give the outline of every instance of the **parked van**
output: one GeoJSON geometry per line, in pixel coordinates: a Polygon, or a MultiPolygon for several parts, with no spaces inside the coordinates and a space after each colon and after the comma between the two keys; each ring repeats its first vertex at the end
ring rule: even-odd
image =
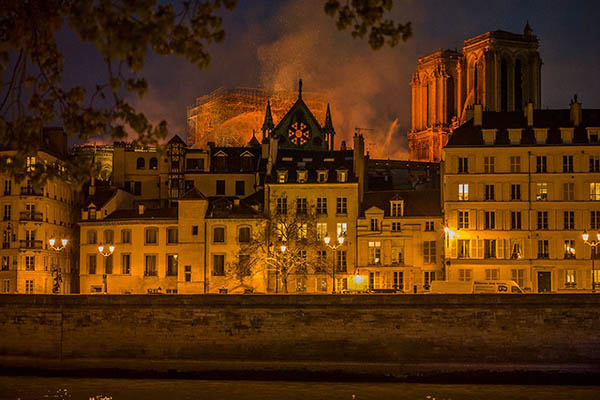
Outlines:
{"type": "Polygon", "coordinates": [[[430,293],[475,294],[483,293],[502,294],[507,294],[524,293],[516,282],[512,281],[497,280],[483,281],[434,281],[431,282],[430,293]]]}

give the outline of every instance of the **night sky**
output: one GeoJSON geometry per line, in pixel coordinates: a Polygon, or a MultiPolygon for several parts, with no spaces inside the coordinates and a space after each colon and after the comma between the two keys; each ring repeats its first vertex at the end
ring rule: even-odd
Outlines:
{"type": "MultiPolygon", "coordinates": [[[[447,1],[394,1],[394,16],[399,22],[412,21],[414,34],[411,39],[395,48],[372,51],[364,41],[353,40],[349,32],[337,31],[333,20],[323,13],[324,0],[241,0],[233,13],[225,13],[226,41],[211,47],[212,61],[208,70],[199,70],[183,59],[150,56],[144,72],[149,81],[150,90],[142,100],[129,99],[156,122],[164,118],[168,121],[171,133],[187,136],[186,109],[195,103],[195,98],[221,86],[232,87],[239,86],[296,89],[298,78],[303,78],[305,91],[323,91],[331,101],[333,121],[340,138],[350,138],[356,125],[376,129],[367,136],[367,148],[377,152],[373,145],[388,139],[390,151],[376,156],[406,157],[406,132],[410,124],[410,78],[416,66],[417,58],[441,48],[461,48],[464,40],[478,34],[497,29],[521,33],[527,20],[540,40],[540,52],[544,64],[542,68],[542,108],[566,108],[575,92],[585,108],[600,108],[600,23],[600,1],[447,1]]],[[[60,41],[68,59],[65,77],[67,84],[84,82],[89,84],[105,77],[103,65],[91,46],[79,44],[73,34],[66,31],[61,34],[60,41]]]]}

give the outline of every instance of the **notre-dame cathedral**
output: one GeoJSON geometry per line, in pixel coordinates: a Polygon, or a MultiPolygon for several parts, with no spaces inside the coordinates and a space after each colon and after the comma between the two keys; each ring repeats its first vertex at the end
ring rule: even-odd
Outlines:
{"type": "Polygon", "coordinates": [[[412,93],[411,130],[408,134],[410,156],[412,160],[437,162],[441,160],[441,151],[453,129],[467,119],[467,114],[474,104],[481,104],[486,111],[521,111],[526,104],[532,102],[535,109],[541,107],[541,67],[542,63],[538,50],[539,42],[528,23],[522,35],[499,30],[484,33],[464,41],[461,53],[455,50],[440,50],[418,59],[416,71],[411,80],[412,93]]]}

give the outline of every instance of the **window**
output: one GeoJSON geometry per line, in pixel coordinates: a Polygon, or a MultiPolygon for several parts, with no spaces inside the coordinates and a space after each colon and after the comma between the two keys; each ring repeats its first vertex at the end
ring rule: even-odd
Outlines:
{"type": "Polygon", "coordinates": [[[523,246],[523,243],[521,239],[511,239],[510,242],[510,259],[521,259],[523,256],[522,250],[523,246]]]}
{"type": "Polygon", "coordinates": [[[300,277],[296,278],[296,292],[306,292],[306,278],[304,277],[300,277]]]}
{"type": "Polygon", "coordinates": [[[103,234],[104,236],[104,243],[107,244],[113,244],[114,242],[114,231],[112,230],[104,230],[103,234]]]}
{"type": "Polygon", "coordinates": [[[306,223],[298,223],[297,226],[297,232],[298,238],[299,240],[306,239],[308,235],[308,224],[306,223]]]}
{"type": "Polygon", "coordinates": [[[469,185],[467,184],[459,184],[458,187],[458,200],[461,201],[468,201],[469,199],[469,185]]]}
{"type": "Polygon", "coordinates": [[[549,257],[549,241],[547,240],[538,240],[538,259],[548,259],[549,257]]]}
{"type": "Polygon", "coordinates": [[[166,276],[177,276],[178,274],[178,255],[176,254],[168,254],[167,257],[167,267],[166,276]]]}
{"type": "Polygon", "coordinates": [[[484,173],[494,173],[495,171],[495,157],[491,156],[485,156],[484,159],[484,173]]]}
{"type": "Polygon", "coordinates": [[[565,287],[576,287],[576,271],[574,270],[566,270],[565,273],[565,287]]]}
{"type": "Polygon", "coordinates": [[[393,284],[392,288],[398,290],[403,290],[404,288],[404,280],[403,271],[394,271],[393,274],[393,284]]]}
{"type": "Polygon", "coordinates": [[[127,229],[123,229],[122,231],[121,229],[121,243],[124,244],[130,244],[131,242],[131,230],[127,229]]]}
{"type": "Polygon", "coordinates": [[[379,241],[369,241],[368,244],[368,263],[371,264],[381,264],[381,242],[379,241]]]}
{"type": "Polygon", "coordinates": [[[596,230],[600,229],[600,211],[591,211],[590,214],[590,229],[595,230],[596,230]]]}
{"type": "Polygon", "coordinates": [[[469,211],[458,211],[458,229],[468,229],[469,227],[469,211]]]}
{"type": "Polygon", "coordinates": [[[336,265],[336,270],[339,272],[346,272],[347,270],[347,255],[346,250],[337,250],[336,265]]]}
{"type": "Polygon", "coordinates": [[[371,218],[370,221],[370,231],[379,231],[379,223],[378,219],[374,218],[371,218]]]}
{"type": "Polygon", "coordinates": [[[140,196],[142,193],[142,183],[139,181],[135,181],[134,184],[134,195],[140,196]]]}
{"type": "Polygon", "coordinates": [[[88,274],[92,275],[96,274],[97,264],[97,258],[96,254],[88,254],[88,259],[87,257],[88,263],[88,274]]]}
{"type": "Polygon", "coordinates": [[[276,206],[276,210],[277,214],[287,214],[287,198],[277,198],[276,206]]]}
{"type": "Polygon", "coordinates": [[[484,258],[488,259],[491,258],[496,258],[496,240],[494,239],[485,239],[484,242],[484,258]]]}
{"type": "Polygon", "coordinates": [[[143,157],[139,157],[136,162],[136,167],[138,170],[146,168],[145,167],[145,159],[143,157]]]}
{"type": "Polygon", "coordinates": [[[493,211],[486,211],[484,215],[485,215],[484,225],[484,229],[489,230],[495,229],[495,212],[493,211]]]}
{"type": "Polygon", "coordinates": [[[470,269],[458,269],[459,277],[459,281],[467,281],[467,282],[472,280],[472,270],[470,269]]]}
{"type": "Polygon", "coordinates": [[[28,271],[34,271],[35,269],[35,256],[25,256],[25,269],[28,271]]]}
{"type": "Polygon", "coordinates": [[[458,241],[457,239],[458,254],[458,258],[470,258],[470,240],[459,239],[458,241]]]}
{"type": "Polygon", "coordinates": [[[308,171],[305,169],[298,169],[297,172],[297,182],[300,183],[304,183],[307,181],[307,177],[308,171]]]}
{"type": "Polygon", "coordinates": [[[323,223],[319,222],[316,224],[316,228],[317,240],[323,240],[327,234],[327,223],[323,223]]]}
{"type": "Polygon", "coordinates": [[[466,157],[459,157],[458,160],[458,173],[468,173],[468,158],[466,157]]]}
{"type": "Polygon", "coordinates": [[[539,201],[544,201],[548,200],[548,184],[546,183],[537,183],[536,186],[536,200],[539,201]]]}
{"type": "Polygon", "coordinates": [[[194,226],[196,225],[192,226],[192,234],[193,236],[197,236],[198,234],[198,230],[199,232],[198,226],[194,226]]]}
{"type": "Polygon", "coordinates": [[[590,183],[590,200],[600,200],[600,183],[590,183]]]}
{"type": "Polygon", "coordinates": [[[434,231],[434,221],[425,221],[425,231],[434,231]]]}
{"type": "Polygon", "coordinates": [[[316,290],[319,292],[326,292],[328,291],[327,278],[316,278],[316,290]]]}
{"type": "Polygon", "coordinates": [[[596,155],[593,155],[589,157],[589,172],[600,172],[600,156],[596,155]]]}
{"type": "Polygon", "coordinates": [[[499,278],[499,269],[485,269],[485,280],[498,280],[499,278]]]}
{"type": "Polygon", "coordinates": [[[401,226],[400,222],[392,222],[391,225],[391,230],[394,232],[400,232],[401,230],[401,226]]]}
{"type": "Polygon", "coordinates": [[[573,172],[573,156],[571,155],[567,155],[563,156],[563,172],[573,172]]]}
{"type": "Polygon", "coordinates": [[[8,271],[10,268],[10,256],[2,256],[2,260],[1,269],[3,271],[8,271]]]}
{"type": "Polygon", "coordinates": [[[158,229],[156,228],[147,228],[145,231],[145,244],[157,244],[158,229]]]}
{"type": "Polygon", "coordinates": [[[129,254],[122,254],[121,257],[121,270],[123,275],[129,275],[131,272],[131,255],[129,254]]]}
{"type": "Polygon", "coordinates": [[[563,228],[566,230],[571,230],[575,229],[575,226],[574,211],[564,211],[563,216],[563,228]]]}
{"type": "Polygon", "coordinates": [[[213,243],[224,243],[225,241],[225,228],[223,227],[215,227],[213,230],[213,243]]]}
{"type": "MultiPolygon", "coordinates": [[[[347,214],[347,198],[345,197],[337,197],[337,200],[336,205],[337,203],[336,212],[338,214],[347,214]]],[[[600,185],[599,183],[599,187],[600,189],[600,185]]]]}
{"type": "Polygon", "coordinates": [[[520,191],[521,185],[519,184],[511,184],[511,200],[521,200],[521,189],[520,191]]]}
{"type": "Polygon", "coordinates": [[[337,223],[337,237],[344,236],[348,235],[347,234],[347,223],[345,222],[341,223],[337,223]]]}
{"type": "Polygon", "coordinates": [[[239,254],[238,257],[238,264],[240,271],[239,271],[241,276],[250,276],[251,274],[250,254],[239,254]]]}
{"type": "Polygon", "coordinates": [[[510,169],[511,173],[520,173],[521,171],[521,160],[520,156],[510,156],[510,169]]]}
{"type": "Polygon", "coordinates": [[[423,244],[423,249],[424,263],[427,264],[432,264],[436,262],[436,242],[434,241],[424,241],[423,244]]]}
{"type": "Polygon", "coordinates": [[[287,171],[283,171],[279,170],[281,171],[277,171],[277,182],[280,183],[285,183],[287,180],[287,175],[288,175],[287,171]]]}
{"type": "Polygon", "coordinates": [[[435,271],[424,271],[424,287],[426,290],[430,290],[429,289],[431,282],[435,280],[435,271]]]}
{"type": "Polygon", "coordinates": [[[216,180],[216,195],[225,195],[226,191],[225,190],[225,180],[216,180]]]}
{"type": "Polygon", "coordinates": [[[112,274],[113,272],[113,256],[111,253],[111,255],[104,257],[104,268],[105,274],[112,274]]]}
{"type": "Polygon", "coordinates": [[[575,259],[575,241],[573,240],[565,240],[564,243],[564,249],[563,247],[564,253],[564,258],[567,259],[575,259]]]}
{"type": "Polygon", "coordinates": [[[213,257],[213,269],[212,274],[215,276],[224,276],[225,274],[225,255],[221,254],[214,254],[213,257]]]}
{"type": "Polygon", "coordinates": [[[228,170],[228,161],[227,157],[229,157],[225,154],[220,152],[221,153],[216,154],[215,158],[214,159],[214,171],[217,172],[227,172],[228,170]]]}
{"type": "Polygon", "coordinates": [[[238,241],[241,243],[250,243],[251,231],[250,227],[240,227],[238,231],[238,241]]]}
{"type": "Polygon", "coordinates": [[[30,294],[34,293],[34,281],[32,280],[26,280],[25,283],[25,292],[26,294],[30,294]]]}
{"type": "Polygon", "coordinates": [[[495,185],[493,184],[486,184],[485,186],[485,190],[484,197],[485,195],[485,200],[495,200],[495,185]]]}
{"type": "Polygon", "coordinates": [[[548,212],[546,211],[538,211],[537,214],[537,229],[548,229],[548,212]]]}
{"type": "Polygon", "coordinates": [[[3,220],[6,221],[11,220],[11,205],[9,204],[5,204],[4,207],[4,211],[3,220]]]}
{"type": "Polygon", "coordinates": [[[392,264],[403,264],[404,243],[401,244],[403,245],[399,246],[392,247],[392,264]]]}
{"type": "Polygon", "coordinates": [[[11,195],[12,193],[12,181],[10,180],[5,180],[4,183],[4,195],[11,195]]]}
{"type": "Polygon", "coordinates": [[[153,157],[149,159],[149,169],[154,170],[156,170],[158,167],[158,163],[157,158],[153,157]]]}
{"type": "Polygon", "coordinates": [[[522,229],[521,220],[521,212],[519,211],[511,211],[511,229],[514,230],[518,230],[522,229]]]}
{"type": "Polygon", "coordinates": [[[323,198],[325,197],[321,198],[317,198],[317,204],[316,213],[319,214],[326,215],[327,213],[327,198],[323,198]]]}
{"type": "Polygon", "coordinates": [[[389,214],[393,217],[399,217],[403,215],[403,201],[391,201],[391,214],[389,214]]]}
{"type": "Polygon", "coordinates": [[[368,286],[370,290],[381,287],[380,286],[380,281],[381,275],[379,271],[375,272],[369,272],[369,286],[368,286]]]}
{"type": "Polygon", "coordinates": [[[525,270],[523,269],[512,269],[511,272],[511,279],[517,283],[521,289],[524,285],[524,280],[525,270]]]}
{"type": "Polygon", "coordinates": [[[346,182],[347,180],[347,170],[337,170],[337,181],[341,183],[346,182]]]}
{"type": "Polygon", "coordinates": [[[201,159],[188,159],[186,160],[187,164],[187,169],[190,170],[204,170],[204,159],[199,158],[201,159]]]}
{"type": "Polygon", "coordinates": [[[297,214],[306,214],[307,212],[307,199],[305,198],[297,198],[296,201],[297,204],[296,211],[297,214]]]}
{"type": "Polygon", "coordinates": [[[96,244],[97,242],[97,235],[95,230],[88,230],[87,235],[87,244],[96,244]]]}
{"type": "Polygon", "coordinates": [[[144,276],[157,276],[157,255],[151,254],[146,254],[145,257],[145,263],[144,276]]]}
{"type": "Polygon", "coordinates": [[[167,244],[174,244],[178,243],[178,228],[174,227],[169,227],[171,228],[167,228],[167,244]]]}
{"type": "Polygon", "coordinates": [[[36,166],[36,157],[32,156],[28,156],[26,160],[26,171],[29,172],[34,171],[36,166]]]}
{"type": "Polygon", "coordinates": [[[4,293],[9,293],[10,291],[10,281],[9,279],[5,279],[4,281],[3,279],[3,284],[2,289],[4,293]]]}
{"type": "Polygon", "coordinates": [[[244,196],[245,194],[245,182],[241,180],[239,180],[235,182],[235,195],[238,196],[244,196]]]}
{"type": "Polygon", "coordinates": [[[317,181],[320,183],[327,182],[328,178],[328,171],[324,170],[321,170],[317,171],[317,181]]]}
{"type": "Polygon", "coordinates": [[[537,156],[536,159],[536,172],[539,173],[546,173],[547,171],[547,157],[545,156],[537,156]]]}
{"type": "Polygon", "coordinates": [[[563,199],[566,201],[573,201],[574,199],[574,183],[570,182],[571,183],[564,183],[563,186],[563,199]]]}
{"type": "Polygon", "coordinates": [[[317,250],[317,268],[319,270],[315,272],[324,272],[323,268],[321,267],[326,263],[327,255],[327,251],[325,250],[317,250]]]}
{"type": "Polygon", "coordinates": [[[192,274],[191,267],[190,265],[186,265],[184,268],[184,278],[185,282],[191,282],[192,280],[192,274]]]}

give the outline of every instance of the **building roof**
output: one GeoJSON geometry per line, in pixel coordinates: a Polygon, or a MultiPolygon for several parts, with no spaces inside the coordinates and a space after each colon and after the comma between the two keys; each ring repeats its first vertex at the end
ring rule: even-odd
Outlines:
{"type": "MultiPolygon", "coordinates": [[[[486,111],[482,113],[482,126],[474,126],[472,119],[463,124],[453,131],[448,143],[447,147],[479,146],[484,145],[482,129],[497,129],[496,145],[510,145],[507,129],[524,129],[520,145],[531,145],[536,144],[533,128],[548,128],[548,136],[545,144],[563,144],[560,135],[560,128],[572,128],[571,115],[571,109],[557,109],[555,110],[533,110],[533,126],[528,128],[526,116],[523,112],[492,112],[486,111]]],[[[585,131],[585,127],[600,127],[600,109],[582,109],[582,124],[575,128],[573,144],[587,144],[588,140],[585,131]]]]}
{"type": "Polygon", "coordinates": [[[374,191],[401,190],[411,190],[419,188],[439,188],[439,163],[399,160],[368,159],[367,166],[367,191],[374,191]]]}
{"type": "Polygon", "coordinates": [[[328,170],[328,183],[337,183],[337,177],[336,170],[342,169],[346,169],[348,173],[346,182],[357,182],[353,169],[353,150],[313,151],[286,149],[280,149],[277,154],[277,159],[273,167],[271,176],[265,178],[268,183],[277,183],[277,170],[286,170],[288,174],[288,183],[297,183],[297,170],[307,170],[307,178],[306,183],[317,183],[317,170],[328,170]]]}
{"type": "Polygon", "coordinates": [[[185,193],[179,200],[207,200],[207,197],[195,187],[193,187],[185,193]]]}
{"type": "Polygon", "coordinates": [[[100,186],[99,184],[96,189],[94,194],[88,197],[85,203],[86,208],[93,204],[98,208],[102,208],[109,201],[114,197],[119,189],[114,187],[100,186]]]}
{"type": "Polygon", "coordinates": [[[441,217],[442,211],[440,193],[440,189],[425,189],[423,190],[395,190],[371,192],[365,192],[364,199],[360,216],[364,216],[364,212],[372,207],[377,207],[384,211],[384,216],[390,217],[390,201],[395,200],[404,200],[404,217],[441,217]]]}
{"type": "MultiPolygon", "coordinates": [[[[236,197],[229,196],[225,197],[221,196],[219,197],[210,197],[206,218],[210,219],[237,218],[258,218],[262,217],[262,209],[261,204],[256,201],[259,197],[250,196],[244,199],[240,199],[236,197]]],[[[264,192],[261,191],[262,195],[260,197],[264,196],[264,192]]]]}
{"type": "Polygon", "coordinates": [[[211,157],[210,168],[210,173],[255,173],[258,169],[260,156],[262,151],[260,147],[242,146],[244,147],[211,147],[210,156],[211,157]],[[251,163],[246,164],[241,160],[250,159],[251,163]],[[226,161],[220,161],[224,159],[226,161]]]}
{"type": "Polygon", "coordinates": [[[169,208],[145,208],[143,214],[140,214],[138,209],[124,209],[116,210],[104,218],[103,221],[118,220],[145,220],[168,219],[178,219],[178,209],[174,207],[169,208]]]}

